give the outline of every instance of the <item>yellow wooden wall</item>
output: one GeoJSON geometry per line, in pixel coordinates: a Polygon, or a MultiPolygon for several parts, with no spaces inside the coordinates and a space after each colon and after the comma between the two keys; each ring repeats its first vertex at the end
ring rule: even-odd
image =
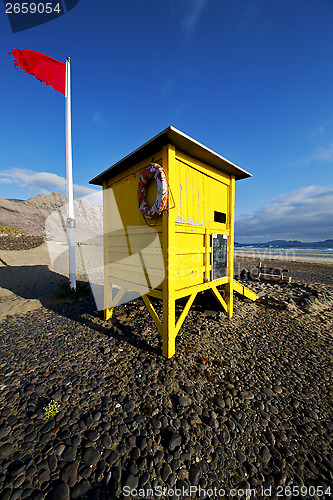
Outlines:
{"type": "Polygon", "coordinates": [[[206,278],[210,281],[211,273],[211,266],[210,257],[211,253],[210,236],[212,232],[229,233],[230,222],[229,205],[230,178],[225,174],[179,151],[176,151],[175,162],[174,186],[172,190],[176,213],[174,271],[177,277],[177,290],[204,283],[206,278]],[[214,211],[226,213],[226,223],[214,222],[214,211]],[[209,249],[205,245],[208,230],[209,249]]]}
{"type": "MultiPolygon", "coordinates": [[[[104,229],[104,257],[106,293],[108,302],[110,302],[111,283],[140,291],[141,287],[150,288],[150,286],[161,290],[164,277],[164,265],[162,251],[162,220],[154,221],[148,221],[148,226],[139,208],[137,192],[141,171],[153,160],[150,158],[103,183],[104,229]]],[[[156,190],[153,182],[148,194],[148,202],[153,203],[155,198],[156,190]]],[[[159,155],[155,162],[162,162],[159,155]]]]}
{"type": "MultiPolygon", "coordinates": [[[[166,271],[173,282],[172,290],[179,290],[204,283],[206,278],[210,280],[211,267],[210,258],[210,233],[215,232],[229,234],[230,220],[230,180],[229,176],[210,166],[204,164],[167,145],[163,150],[109,180],[104,182],[104,246],[105,280],[137,290],[149,284],[149,276],[161,281],[156,290],[163,290],[163,278],[166,271]],[[165,170],[169,185],[168,202],[170,207],[156,220],[148,220],[149,227],[145,221],[138,205],[137,191],[141,172],[152,161],[161,164],[165,170]],[[226,224],[214,222],[214,211],[227,213],[226,224]],[[163,238],[162,230],[175,233],[163,238]],[[173,225],[163,221],[163,217],[175,221],[173,225]],[[168,249],[161,250],[164,245],[169,245],[168,249]]],[[[148,202],[152,206],[156,193],[156,186],[153,182],[148,192],[148,202]]]]}

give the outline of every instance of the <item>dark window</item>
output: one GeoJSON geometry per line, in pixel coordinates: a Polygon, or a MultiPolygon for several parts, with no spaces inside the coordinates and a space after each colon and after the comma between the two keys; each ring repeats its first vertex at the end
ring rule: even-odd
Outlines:
{"type": "Polygon", "coordinates": [[[225,224],[226,222],[226,215],[227,214],[223,213],[217,211],[214,211],[214,222],[222,223],[225,224]]]}

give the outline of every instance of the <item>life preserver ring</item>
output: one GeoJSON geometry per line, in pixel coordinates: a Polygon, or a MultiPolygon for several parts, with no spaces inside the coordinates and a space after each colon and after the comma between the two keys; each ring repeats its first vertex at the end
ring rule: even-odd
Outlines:
{"type": "Polygon", "coordinates": [[[143,171],[140,177],[138,188],[138,198],[140,210],[146,219],[155,219],[160,215],[166,206],[167,198],[167,182],[164,170],[158,163],[150,163],[143,171]],[[147,202],[147,189],[149,182],[154,179],[157,184],[157,193],[155,203],[150,207],[147,202]]]}

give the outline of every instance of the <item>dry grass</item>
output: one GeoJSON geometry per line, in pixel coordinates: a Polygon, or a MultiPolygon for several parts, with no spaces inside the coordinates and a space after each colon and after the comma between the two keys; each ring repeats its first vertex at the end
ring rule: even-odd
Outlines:
{"type": "Polygon", "coordinates": [[[0,234],[22,234],[29,235],[30,233],[26,231],[8,226],[0,225],[0,234]]]}

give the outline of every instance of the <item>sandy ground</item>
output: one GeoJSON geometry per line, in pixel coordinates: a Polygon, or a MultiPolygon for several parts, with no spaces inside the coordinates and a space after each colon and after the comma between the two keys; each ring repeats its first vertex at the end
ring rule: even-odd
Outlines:
{"type": "MultiPolygon", "coordinates": [[[[16,251],[3,249],[0,253],[0,319],[6,316],[39,309],[42,305],[46,306],[60,301],[55,292],[62,284],[67,282],[68,262],[67,245],[50,242],[33,249],[16,251]]],[[[286,257],[264,253],[253,253],[236,251],[235,274],[243,267],[251,268],[260,261],[270,265],[289,266],[292,275],[297,278],[300,271],[307,276],[309,282],[317,281],[329,284],[333,283],[333,257],[313,255],[301,256],[290,254],[290,259],[286,261],[286,257]]],[[[96,245],[84,246],[76,248],[77,279],[84,281],[94,281],[102,290],[102,248],[96,245]]]]}
{"type": "MultiPolygon", "coordinates": [[[[39,309],[42,305],[46,306],[61,301],[57,297],[56,292],[62,284],[68,282],[68,258],[66,250],[66,246],[52,242],[49,244],[45,243],[39,247],[27,250],[14,251],[8,250],[2,250],[0,253],[0,320],[6,316],[39,309]]],[[[86,280],[79,248],[78,247],[76,253],[77,273],[78,280],[86,280]]]]}

